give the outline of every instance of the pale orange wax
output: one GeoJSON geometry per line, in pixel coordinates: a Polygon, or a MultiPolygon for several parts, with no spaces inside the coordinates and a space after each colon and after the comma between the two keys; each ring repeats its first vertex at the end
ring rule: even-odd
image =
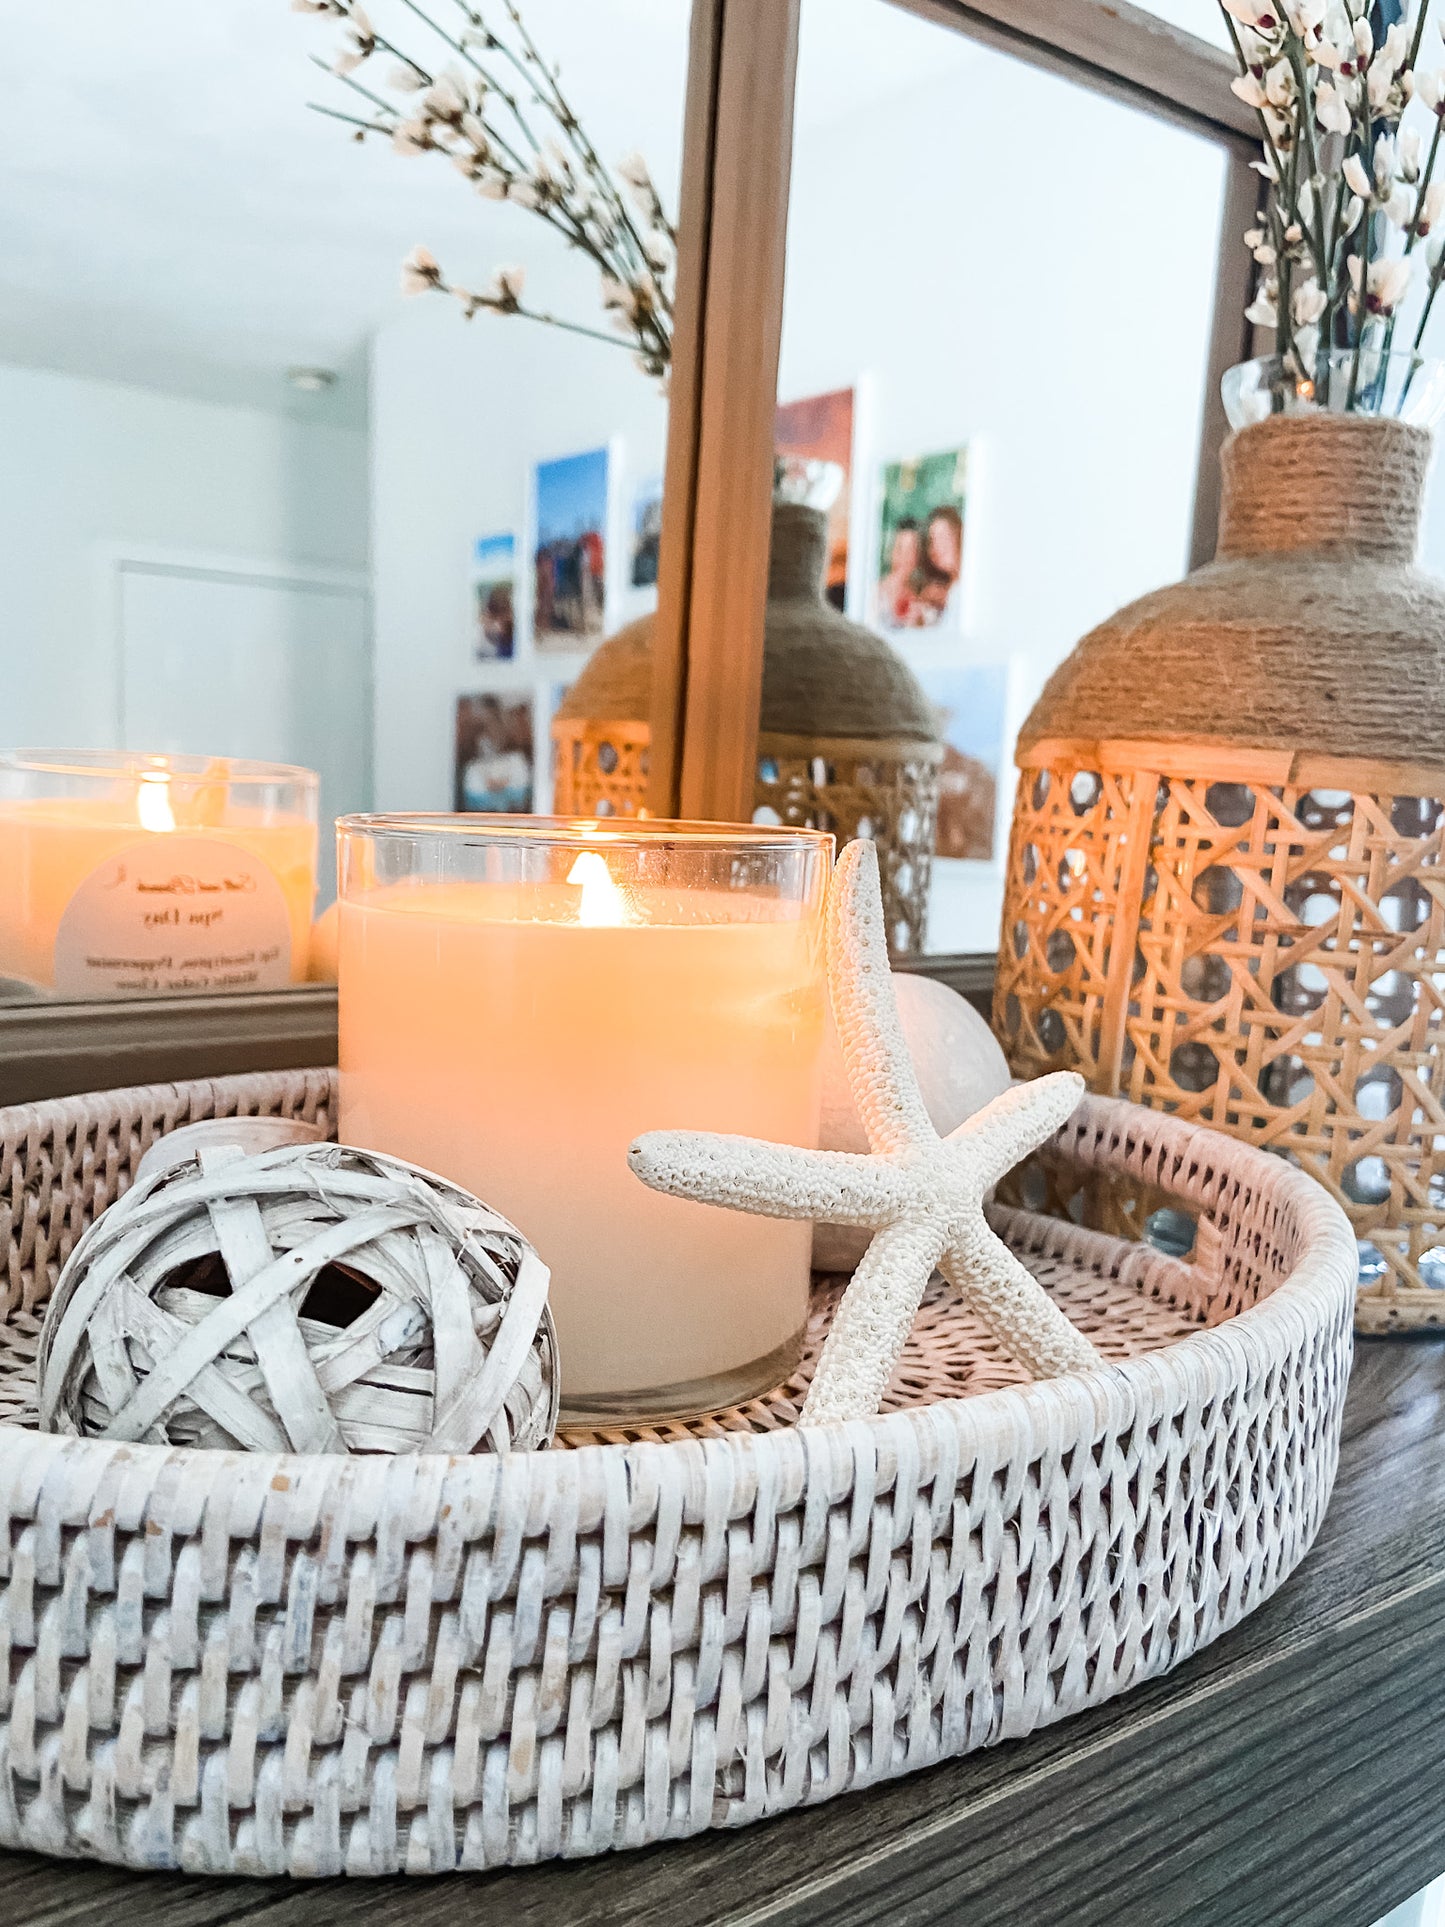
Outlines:
{"type": "MultiPolygon", "coordinates": [[[[144,827],[133,785],[130,793],[100,798],[29,798],[0,801],[0,975],[52,990],[56,984],[56,936],[79,890],[106,875],[116,859],[136,859],[157,875],[188,865],[166,863],[172,850],[195,851],[197,838],[232,848],[273,876],[285,905],[281,944],[290,948],[279,970],[285,981],[303,981],[307,974],[317,832],[315,824],[300,815],[279,819],[232,805],[218,822],[187,814],[184,796],[160,805],[174,827],[160,830],[144,827]]],[[[179,892],[153,906],[157,924],[137,938],[133,918],[120,929],[111,948],[119,961],[101,994],[141,994],[204,988],[247,989],[256,973],[244,932],[232,942],[226,920],[198,898],[179,892]],[[205,972],[177,959],[176,929],[208,916],[215,920],[206,933],[215,968],[205,972]],[[164,913],[175,916],[174,928],[159,921],[164,913]]],[[[192,934],[190,956],[198,950],[192,934]]]]}
{"type": "Polygon", "coordinates": [[[416,882],[377,889],[341,904],[339,950],[342,1139],[400,1155],[462,1183],[520,1226],[551,1268],[565,1401],[604,1405],[611,1395],[714,1379],[788,1346],[806,1322],[811,1225],[773,1221],[661,1196],[645,1188],[625,1164],[629,1142],[651,1128],[699,1128],[816,1146],[824,1004],[819,915],[763,897],[632,894],[635,921],[618,928],[579,924],[577,891],[551,885],[416,882]]]}

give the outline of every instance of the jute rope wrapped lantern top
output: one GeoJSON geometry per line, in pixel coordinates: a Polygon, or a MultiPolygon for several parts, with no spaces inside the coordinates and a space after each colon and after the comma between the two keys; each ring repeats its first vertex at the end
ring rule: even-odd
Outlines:
{"type": "MultiPolygon", "coordinates": [[[[829,830],[843,843],[860,834],[878,844],[892,951],[905,955],[922,949],[942,753],[932,708],[912,672],[881,638],[833,610],[821,593],[827,538],[826,518],[819,510],[797,503],[774,503],[755,807],[758,820],[829,830]]],[[[598,648],[561,703],[552,729],[558,752],[556,807],[563,814],[633,814],[645,805],[651,705],[652,618],[626,626],[598,648]]]]}
{"type": "Polygon", "coordinates": [[[1445,1005],[1445,753],[1445,587],[1414,566],[1430,434],[1398,420],[1323,414],[1273,417],[1238,431],[1226,446],[1218,557],[1185,581],[1142,598],[1090,633],[1050,680],[1019,738],[1020,779],[1009,865],[994,1019],[1018,1073],[1077,1065],[1094,1088],[1165,1106],[1299,1158],[1348,1208],[1361,1243],[1360,1323],[1367,1328],[1445,1320],[1445,1136],[1437,1137],[1445,1080],[1438,1044],[1445,1005]]]}
{"type": "Polygon", "coordinates": [[[1324,415],[1270,418],[1233,435],[1222,452],[1223,488],[1217,559],[1188,578],[1133,602],[1090,633],[1052,676],[1020,734],[1019,751],[1029,754],[1053,740],[1139,737],[1441,766],[1441,725],[1445,702],[1445,585],[1413,566],[1432,440],[1427,431],[1396,420],[1324,415]]]}

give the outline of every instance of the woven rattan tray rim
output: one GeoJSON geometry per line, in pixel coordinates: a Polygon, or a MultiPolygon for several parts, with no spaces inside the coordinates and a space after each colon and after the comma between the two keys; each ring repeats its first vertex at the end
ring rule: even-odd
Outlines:
{"type": "MultiPolygon", "coordinates": [[[[1146,1348],[1084,1376],[912,1406],[842,1424],[463,1458],[254,1454],[48,1436],[12,1423],[0,1454],[0,1593],[12,1658],[0,1682],[0,1844],[203,1874],[435,1873],[589,1854],[750,1822],[1031,1731],[1155,1677],[1231,1627],[1282,1582],[1314,1540],[1333,1483],[1352,1340],[1354,1243],[1342,1213],[1307,1176],[1219,1134],[1111,1100],[1090,1100],[1060,1135],[1061,1166],[1124,1177],[1133,1213],[1162,1192],[1199,1204],[1198,1271],[1145,1245],[1020,1211],[1005,1215],[1013,1244],[1093,1318],[1105,1283],[1106,1316],[1146,1348]]],[[[308,1071],[107,1093],[0,1113],[0,1202],[11,1208],[7,1310],[27,1346],[47,1283],[91,1210],[116,1195],[151,1136],[186,1117],[251,1108],[334,1117],[334,1074],[308,1071]]]]}
{"type": "MultiPolygon", "coordinates": [[[[453,1458],[442,1455],[408,1455],[404,1463],[428,1480],[443,1471],[489,1483],[529,1462],[542,1483],[563,1486],[590,1464],[638,1460],[658,1451],[732,1456],[741,1472],[763,1454],[788,1490],[800,1491],[821,1455],[906,1450],[906,1438],[921,1426],[950,1430],[961,1449],[999,1442],[998,1433],[1012,1433],[1014,1449],[1093,1439],[1139,1408],[1167,1417],[1198,1397],[1236,1385],[1299,1342],[1312,1323],[1326,1323],[1353,1300],[1357,1254],[1347,1222],[1321,1187],[1301,1171],[1223,1134],[1115,1099],[1088,1096],[1055,1142],[1066,1157],[1070,1140],[1106,1124],[1122,1146],[1144,1135],[1154,1147],[1160,1188],[1186,1200],[1196,1195],[1189,1176],[1225,1161],[1234,1179],[1266,1183],[1296,1214],[1302,1254],[1292,1273],[1257,1303],[1189,1337],[1085,1374],[916,1406],[834,1426],[681,1441],[584,1444],[564,1453],[549,1451],[453,1458]]],[[[0,1135],[12,1135],[23,1122],[33,1134],[47,1134],[92,1119],[97,1097],[144,1100],[253,1082],[240,1078],[143,1087],[0,1108],[0,1135]]],[[[279,1477],[295,1478],[321,1464],[354,1488],[395,1479],[397,1460],[284,1453],[243,1455],[279,1477]]],[[[0,1420],[55,1455],[124,1454],[131,1459],[218,1461],[238,1455],[190,1447],[115,1443],[43,1434],[0,1420]]],[[[1013,1213],[1047,1239],[1051,1221],[1013,1213]]],[[[29,1455],[41,1478],[52,1454],[29,1455]]],[[[258,1088],[280,1074],[261,1074],[258,1088]]]]}

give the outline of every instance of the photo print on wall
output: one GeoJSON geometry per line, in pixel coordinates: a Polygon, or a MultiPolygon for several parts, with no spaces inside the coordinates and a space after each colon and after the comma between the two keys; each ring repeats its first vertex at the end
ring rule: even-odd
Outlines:
{"type": "Polygon", "coordinates": [[[649,478],[638,485],[633,494],[630,535],[629,584],[633,589],[653,588],[657,585],[659,571],[663,484],[661,476],[649,478]]]}
{"type": "Polygon", "coordinates": [[[472,591],[474,618],[474,656],[478,661],[511,660],[515,652],[515,580],[516,542],[512,533],[479,537],[474,541],[472,591]]]}
{"type": "Polygon", "coordinates": [[[533,809],[534,777],[533,702],[530,690],[462,695],[457,699],[454,778],[454,809],[459,812],[528,813],[533,809]]]}
{"type": "Polygon", "coordinates": [[[1006,662],[970,665],[921,667],[917,672],[927,697],[936,710],[945,753],[941,771],[935,854],[938,859],[992,862],[996,853],[998,791],[1004,763],[1008,717],[1009,671],[1006,662]]]}
{"type": "Polygon", "coordinates": [[[845,607],[848,572],[855,396],[852,387],[780,404],[775,412],[774,455],[781,460],[832,462],[843,469],[843,484],[828,511],[828,559],[824,584],[827,600],[841,612],[845,607]]]}
{"type": "Polygon", "coordinates": [[[538,651],[560,653],[589,648],[603,633],[606,586],[610,459],[606,448],[535,465],[536,536],[533,641],[538,651]]]}
{"type": "Polygon", "coordinates": [[[966,526],[968,451],[966,447],[884,464],[881,476],[878,540],[874,577],[873,621],[884,631],[961,629],[966,526]]]}

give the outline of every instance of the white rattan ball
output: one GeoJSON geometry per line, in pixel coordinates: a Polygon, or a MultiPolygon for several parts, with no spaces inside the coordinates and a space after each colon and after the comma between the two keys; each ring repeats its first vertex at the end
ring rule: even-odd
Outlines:
{"type": "Polygon", "coordinates": [[[328,1143],[295,1145],[249,1157],[233,1145],[204,1150],[140,1183],[85,1231],[58,1280],[40,1342],[39,1385],[42,1429],[97,1437],[207,1447],[326,1452],[506,1451],[547,1445],[558,1420],[559,1378],[555,1329],[546,1301],[549,1271],[520,1231],[469,1194],[427,1171],[373,1152],[328,1143]]]}

